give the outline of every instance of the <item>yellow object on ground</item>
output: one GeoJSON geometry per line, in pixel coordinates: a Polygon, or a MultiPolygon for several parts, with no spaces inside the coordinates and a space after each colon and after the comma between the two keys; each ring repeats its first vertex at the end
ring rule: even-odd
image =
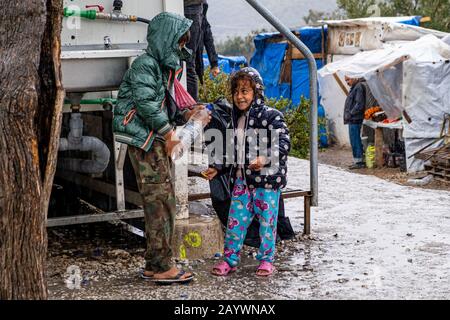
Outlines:
{"type": "Polygon", "coordinates": [[[366,158],[366,167],[370,169],[374,168],[375,158],[375,146],[373,145],[369,145],[366,150],[365,156],[366,158]]]}

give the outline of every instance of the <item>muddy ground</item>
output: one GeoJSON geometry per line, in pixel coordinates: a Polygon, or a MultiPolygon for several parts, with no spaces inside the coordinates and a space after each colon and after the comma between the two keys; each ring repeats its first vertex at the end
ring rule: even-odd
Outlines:
{"type": "MultiPolygon", "coordinates": [[[[385,167],[380,169],[376,168],[372,169],[362,169],[354,170],[355,173],[375,176],[385,180],[407,186],[412,186],[408,181],[409,179],[422,178],[428,174],[423,172],[415,173],[400,172],[402,171],[398,168],[389,168],[385,167]]],[[[352,164],[352,156],[351,149],[348,148],[333,147],[323,150],[319,152],[319,163],[334,166],[345,169],[352,164]]],[[[417,187],[428,189],[443,190],[450,191],[450,183],[446,183],[438,180],[433,180],[432,182],[426,185],[417,187]]]]}
{"type": "MultiPolygon", "coordinates": [[[[312,237],[304,238],[301,234],[303,223],[303,199],[291,199],[286,201],[286,211],[297,233],[296,239],[279,243],[277,247],[276,273],[268,279],[257,278],[254,273],[258,263],[254,257],[256,253],[253,248],[244,247],[243,260],[237,272],[225,278],[218,278],[210,275],[211,266],[218,261],[214,256],[203,260],[184,262],[178,266],[195,272],[196,280],[188,285],[159,286],[140,279],[138,274],[143,265],[143,255],[145,243],[142,239],[125,231],[119,226],[106,223],[49,229],[48,272],[49,293],[51,299],[276,299],[450,299],[450,188],[444,184],[434,183],[424,188],[405,186],[408,176],[395,169],[349,171],[345,169],[351,162],[350,151],[332,149],[320,154],[319,207],[312,210],[312,237]]],[[[309,165],[307,161],[289,158],[289,186],[306,188],[309,184],[309,165]]],[[[202,180],[192,180],[197,189],[207,191],[207,186],[202,180]]]]}

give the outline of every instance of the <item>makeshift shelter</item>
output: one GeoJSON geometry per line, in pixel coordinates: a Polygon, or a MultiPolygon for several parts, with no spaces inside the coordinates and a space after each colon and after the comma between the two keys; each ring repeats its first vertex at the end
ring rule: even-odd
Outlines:
{"type": "MultiPolygon", "coordinates": [[[[219,68],[224,72],[227,74],[230,74],[235,71],[240,69],[242,65],[243,66],[248,66],[248,64],[247,59],[243,56],[227,56],[219,55],[219,68]]],[[[203,60],[205,68],[209,66],[211,66],[210,65],[207,54],[203,54],[203,60]]]]}
{"type": "MultiPolygon", "coordinates": [[[[278,98],[282,97],[291,99],[294,105],[298,104],[302,95],[309,99],[309,75],[307,62],[300,52],[287,42],[283,36],[276,32],[272,33],[263,33],[259,34],[254,38],[255,48],[255,52],[249,64],[258,70],[263,78],[266,88],[266,96],[270,98],[278,98]]],[[[334,45],[339,37],[341,27],[348,31],[352,31],[354,38],[356,33],[364,29],[371,30],[375,33],[377,23],[384,22],[400,22],[404,24],[419,26],[421,17],[416,16],[413,17],[379,18],[375,19],[371,18],[358,20],[360,22],[353,22],[353,20],[337,21],[330,21],[332,27],[329,28],[328,22],[324,22],[324,26],[316,27],[303,27],[293,31],[312,52],[316,59],[318,69],[322,68],[327,62],[332,62],[335,54],[354,54],[360,51],[358,46],[353,51],[340,52],[334,49],[334,45]],[[350,24],[357,25],[354,31],[349,29],[350,24]],[[373,24],[373,27],[363,26],[373,24]]],[[[367,45],[368,50],[376,49],[380,47],[370,47],[367,45]]],[[[370,44],[369,37],[365,36],[359,39],[367,39],[370,44]]]]}
{"type": "MultiPolygon", "coordinates": [[[[298,105],[302,95],[308,98],[310,94],[308,64],[306,59],[297,49],[287,42],[286,38],[278,33],[261,33],[254,38],[255,48],[255,52],[249,64],[258,70],[263,78],[266,89],[265,93],[268,98],[278,98],[282,97],[291,99],[294,105],[298,105]]],[[[326,56],[327,31],[327,27],[304,27],[293,31],[312,52],[316,59],[318,70],[324,65],[326,56]]]]}
{"type": "MultiPolygon", "coordinates": [[[[345,97],[342,80],[345,75],[366,79],[370,89],[380,105],[390,118],[403,117],[403,137],[405,141],[406,157],[413,155],[440,135],[442,123],[445,114],[450,112],[450,46],[435,35],[444,37],[444,33],[430,31],[431,34],[421,37],[416,41],[389,43],[384,44],[382,49],[363,52],[339,61],[329,64],[319,71],[319,81],[322,100],[328,111],[339,108],[339,112],[343,112],[345,97]]],[[[408,171],[423,170],[423,160],[411,158],[407,162],[408,171]]],[[[421,28],[406,29],[408,35],[412,32],[426,32],[421,28]]],[[[394,29],[401,27],[393,25],[394,29]]]]}
{"type": "MultiPolygon", "coordinates": [[[[421,21],[420,17],[384,17],[380,18],[370,18],[335,21],[321,21],[328,26],[329,39],[327,49],[327,59],[328,63],[333,63],[349,58],[358,53],[380,49],[387,48],[393,45],[417,40],[426,35],[431,34],[439,38],[446,37],[446,33],[419,27],[421,21]]],[[[343,123],[343,115],[346,93],[349,89],[344,82],[344,73],[338,72],[334,75],[334,80],[327,83],[321,82],[320,92],[322,105],[324,106],[329,124],[329,129],[334,140],[340,145],[349,145],[348,129],[343,123]]]]}

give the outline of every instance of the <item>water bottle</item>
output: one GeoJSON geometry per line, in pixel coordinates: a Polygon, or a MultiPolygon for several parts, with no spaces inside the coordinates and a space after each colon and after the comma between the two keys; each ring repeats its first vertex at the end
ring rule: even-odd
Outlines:
{"type": "Polygon", "coordinates": [[[182,157],[186,149],[188,151],[190,147],[199,136],[203,130],[206,125],[204,120],[207,120],[210,115],[210,113],[213,109],[213,104],[206,104],[205,109],[199,110],[193,114],[189,120],[177,134],[178,138],[181,142],[174,150],[172,154],[172,160],[176,160],[182,157]]]}

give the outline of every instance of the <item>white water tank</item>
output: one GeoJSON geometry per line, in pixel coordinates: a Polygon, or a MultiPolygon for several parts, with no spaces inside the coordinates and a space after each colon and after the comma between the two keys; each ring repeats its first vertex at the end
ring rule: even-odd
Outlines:
{"type": "MultiPolygon", "coordinates": [[[[81,92],[79,93],[117,90],[125,72],[134,58],[141,54],[146,47],[147,24],[139,22],[117,22],[105,20],[91,20],[78,17],[63,18],[63,28],[61,36],[62,52],[62,66],[63,84],[66,92],[81,92]]],[[[123,4],[121,12],[126,15],[133,15],[150,20],[159,13],[165,11],[172,12],[183,15],[183,0],[122,0],[123,4]]],[[[97,10],[102,9],[106,13],[112,12],[114,0],[64,0],[64,8],[69,8],[83,10],[97,10]],[[86,7],[94,4],[100,7],[86,7]]]]}

